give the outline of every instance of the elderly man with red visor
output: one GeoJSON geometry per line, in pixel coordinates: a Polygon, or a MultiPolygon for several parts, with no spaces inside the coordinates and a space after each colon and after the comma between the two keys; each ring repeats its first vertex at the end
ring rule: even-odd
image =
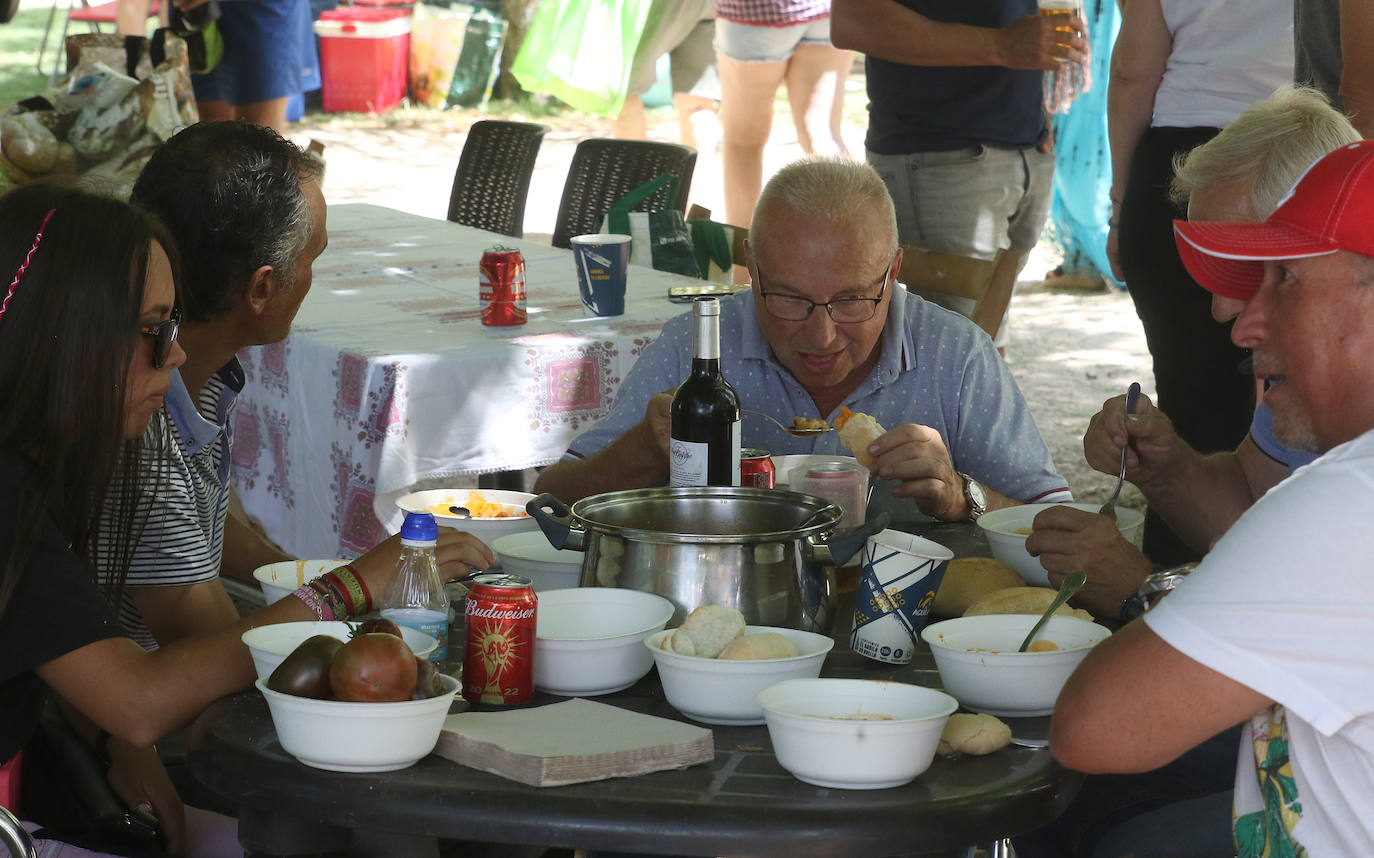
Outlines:
{"type": "Polygon", "coordinates": [[[1219,296],[1248,300],[1232,330],[1235,343],[1251,350],[1279,440],[1323,455],[1260,498],[1219,541],[1196,570],[1167,599],[1096,648],[1070,679],[1059,698],[1052,726],[1052,750],[1064,765],[1087,772],[1142,772],[1158,767],[1229,726],[1243,724],[1234,809],[1237,855],[1366,855],[1374,843],[1374,664],[1374,458],[1374,263],[1374,140],[1341,147],[1313,165],[1269,219],[1256,225],[1175,221],[1179,250],[1194,279],[1219,296]]]}

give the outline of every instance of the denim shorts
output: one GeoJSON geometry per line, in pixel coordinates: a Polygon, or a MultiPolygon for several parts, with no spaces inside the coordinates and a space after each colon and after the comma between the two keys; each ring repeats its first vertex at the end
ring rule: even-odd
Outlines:
{"type": "Polygon", "coordinates": [[[831,46],[829,16],[790,26],[758,26],[720,19],[716,20],[716,50],[727,57],[740,62],[781,62],[789,59],[799,44],[831,46]]]}

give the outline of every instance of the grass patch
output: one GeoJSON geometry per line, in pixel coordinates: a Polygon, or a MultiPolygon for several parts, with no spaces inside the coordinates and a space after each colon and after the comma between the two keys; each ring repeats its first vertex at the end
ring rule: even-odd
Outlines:
{"type": "MultiPolygon", "coordinates": [[[[42,93],[47,87],[47,78],[36,71],[37,55],[49,11],[47,7],[21,8],[13,20],[6,24],[0,24],[0,111],[25,98],[42,93]]],[[[49,52],[44,58],[46,64],[57,39],[57,33],[52,33],[49,40],[49,52]]],[[[60,28],[61,20],[54,20],[54,29],[60,28]]]]}

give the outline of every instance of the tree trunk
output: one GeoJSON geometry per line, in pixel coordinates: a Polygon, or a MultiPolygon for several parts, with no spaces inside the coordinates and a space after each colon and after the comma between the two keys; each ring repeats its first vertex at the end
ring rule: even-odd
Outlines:
{"type": "Polygon", "coordinates": [[[493,96],[499,98],[513,98],[525,93],[509,71],[522,45],[541,0],[501,0],[501,12],[507,23],[506,37],[502,53],[499,76],[493,90],[493,96]]]}

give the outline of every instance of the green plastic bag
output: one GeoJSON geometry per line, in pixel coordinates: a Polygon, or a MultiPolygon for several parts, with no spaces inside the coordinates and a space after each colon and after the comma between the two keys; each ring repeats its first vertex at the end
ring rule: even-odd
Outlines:
{"type": "Polygon", "coordinates": [[[650,10],[652,0],[543,0],[511,70],[518,83],[527,91],[550,94],[579,110],[611,117],[618,115],[624,103],[633,59],[650,10]]]}
{"type": "Polygon", "coordinates": [[[670,196],[675,201],[680,191],[677,176],[664,174],[632,190],[609,207],[603,231],[631,236],[630,263],[701,279],[692,237],[681,212],[674,207],[651,212],[631,211],[664,187],[668,187],[670,196]]]}

